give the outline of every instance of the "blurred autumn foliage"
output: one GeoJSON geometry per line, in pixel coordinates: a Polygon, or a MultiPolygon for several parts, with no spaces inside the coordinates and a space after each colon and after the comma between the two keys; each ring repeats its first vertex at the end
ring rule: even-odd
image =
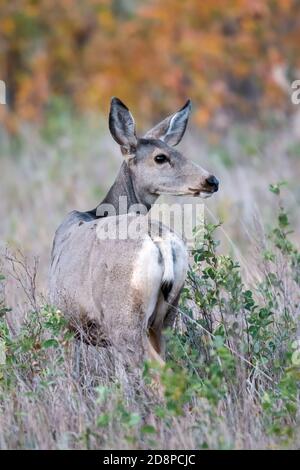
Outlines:
{"type": "Polygon", "coordinates": [[[204,126],[222,110],[231,110],[239,115],[252,115],[274,107],[285,110],[290,101],[287,97],[291,81],[300,76],[300,2],[296,0],[150,0],[146,1],[128,0],[0,0],[0,78],[7,83],[8,105],[0,107],[2,121],[41,120],[53,97],[68,97],[78,110],[106,109],[111,95],[118,95],[136,108],[137,114],[146,119],[169,111],[189,97],[197,102],[195,117],[197,123],[204,126]]]}

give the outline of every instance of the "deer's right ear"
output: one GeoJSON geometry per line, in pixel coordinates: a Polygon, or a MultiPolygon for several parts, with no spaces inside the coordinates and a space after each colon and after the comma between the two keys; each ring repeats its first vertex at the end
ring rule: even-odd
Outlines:
{"type": "Polygon", "coordinates": [[[109,117],[109,127],[111,134],[114,139],[122,148],[122,149],[126,153],[132,152],[132,149],[136,147],[137,141],[135,129],[135,123],[133,118],[129,110],[123,102],[114,96],[111,101],[111,105],[109,117]]]}

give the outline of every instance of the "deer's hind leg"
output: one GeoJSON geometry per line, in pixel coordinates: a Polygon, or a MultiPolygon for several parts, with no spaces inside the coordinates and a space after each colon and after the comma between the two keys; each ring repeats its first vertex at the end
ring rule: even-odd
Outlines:
{"type": "Polygon", "coordinates": [[[164,264],[159,247],[154,243],[150,237],[147,237],[144,243],[130,283],[134,290],[135,296],[138,301],[142,319],[142,334],[145,347],[145,358],[149,360],[158,362],[160,365],[164,365],[164,361],[161,355],[161,337],[158,330],[152,324],[152,319],[157,317],[157,309],[161,295],[161,288],[164,272],[164,264]]]}
{"type": "Polygon", "coordinates": [[[172,304],[168,302],[163,299],[162,295],[160,295],[157,307],[155,312],[156,316],[153,323],[149,328],[149,341],[151,345],[154,350],[156,355],[158,355],[163,364],[165,363],[166,347],[166,341],[164,335],[164,330],[173,327],[174,322],[177,315],[177,307],[180,296],[181,289],[177,294],[175,299],[172,300],[172,304]]]}
{"type": "Polygon", "coordinates": [[[135,367],[140,367],[144,360],[156,360],[161,362],[159,355],[149,338],[148,332],[149,321],[155,310],[160,292],[164,267],[159,250],[147,234],[139,245],[131,255],[131,262],[124,258],[127,264],[121,266],[123,273],[122,282],[118,282],[117,276],[108,277],[106,286],[103,290],[105,302],[101,299],[106,306],[104,313],[104,322],[108,336],[115,348],[135,367]]]}

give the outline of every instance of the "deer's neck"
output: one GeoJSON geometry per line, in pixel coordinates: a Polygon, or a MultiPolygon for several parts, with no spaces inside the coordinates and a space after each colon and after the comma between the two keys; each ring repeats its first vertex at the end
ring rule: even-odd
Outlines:
{"type": "Polygon", "coordinates": [[[123,162],[117,177],[114,183],[101,203],[97,207],[94,211],[90,211],[96,216],[104,216],[103,212],[105,212],[109,205],[113,206],[116,214],[117,215],[128,213],[130,207],[136,204],[141,204],[145,205],[148,212],[151,207],[143,202],[138,196],[135,191],[131,173],[126,162],[123,162]]]}

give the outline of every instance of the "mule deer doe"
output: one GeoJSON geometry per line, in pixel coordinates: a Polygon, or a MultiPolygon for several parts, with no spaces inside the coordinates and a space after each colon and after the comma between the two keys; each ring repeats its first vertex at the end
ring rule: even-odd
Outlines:
{"type": "Polygon", "coordinates": [[[86,212],[72,211],[57,229],[53,245],[50,274],[50,301],[64,312],[73,328],[81,327],[92,344],[109,344],[128,358],[135,367],[145,359],[152,359],[163,363],[164,353],[163,329],[172,325],[176,314],[176,306],[185,280],[187,268],[187,250],[181,238],[161,223],[150,221],[149,216],[130,213],[130,207],[137,204],[145,206],[148,212],[160,194],[187,195],[208,197],[218,190],[218,179],[192,162],[172,147],[180,142],[185,132],[191,107],[190,100],[176,113],[168,117],[140,138],[136,136],[134,120],[127,107],[117,98],[112,98],[109,119],[109,127],[113,138],[120,146],[124,159],[117,178],[105,198],[96,209],[86,212]],[[117,239],[100,239],[97,233],[104,225],[124,227],[133,220],[148,221],[137,237],[132,238],[120,235],[117,239]],[[106,208],[111,204],[117,215],[107,217],[106,208]],[[127,206],[120,212],[119,199],[126,196],[127,206]]]}

